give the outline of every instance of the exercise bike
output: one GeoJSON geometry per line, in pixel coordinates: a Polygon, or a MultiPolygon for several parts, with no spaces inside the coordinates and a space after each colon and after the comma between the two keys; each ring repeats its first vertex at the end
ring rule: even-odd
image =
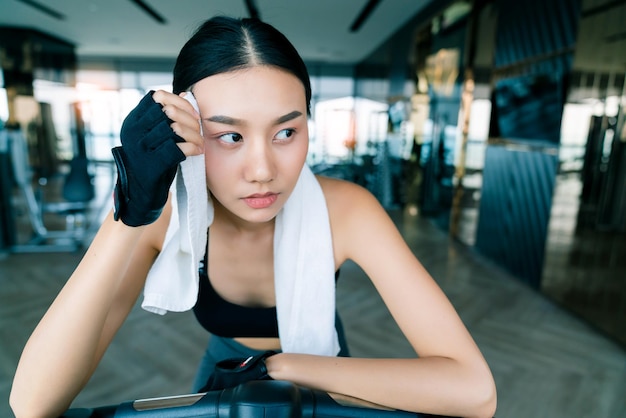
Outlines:
{"type": "Polygon", "coordinates": [[[91,408],[75,408],[69,410],[59,418],[139,418],[143,417],[156,418],[335,418],[422,418],[435,416],[390,409],[369,404],[362,404],[342,398],[333,397],[326,392],[302,387],[286,381],[266,380],[250,381],[233,388],[202,393],[160,398],[137,400],[114,405],[91,408]]]}

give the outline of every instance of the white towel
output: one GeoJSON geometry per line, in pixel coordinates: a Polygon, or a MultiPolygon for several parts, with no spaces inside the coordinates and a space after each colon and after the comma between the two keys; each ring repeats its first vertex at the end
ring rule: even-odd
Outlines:
{"type": "Polygon", "coordinates": [[[305,165],[294,190],[276,219],[274,242],[274,262],[278,325],[282,351],[334,356],[339,353],[339,345],[335,327],[335,269],[329,218],[325,198],[319,183],[309,167],[305,165]]]}
{"type": "MultiPolygon", "coordinates": [[[[325,199],[320,185],[310,168],[305,165],[293,192],[276,218],[274,242],[274,265],[278,328],[282,351],[286,352],[336,356],[340,350],[335,328],[335,271],[330,226],[325,199]]],[[[192,309],[197,300],[199,280],[198,268],[206,250],[207,230],[213,220],[213,208],[206,186],[204,155],[189,157],[181,163],[172,187],[172,214],[162,249],[148,275],[144,290],[143,309],[163,315],[168,311],[180,312],[192,309]]]]}
{"type": "Polygon", "coordinates": [[[203,155],[189,157],[180,164],[171,189],[172,195],[172,212],[162,249],[149,272],[146,281],[142,306],[145,310],[163,315],[168,311],[181,312],[191,309],[195,305],[198,294],[198,271],[200,260],[203,258],[207,242],[207,229],[213,220],[213,207],[207,192],[206,183],[206,175],[203,155]]]}

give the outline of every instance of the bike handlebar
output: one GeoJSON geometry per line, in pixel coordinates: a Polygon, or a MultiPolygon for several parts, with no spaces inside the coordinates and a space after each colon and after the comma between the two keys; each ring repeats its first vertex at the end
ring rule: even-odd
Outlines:
{"type": "Polygon", "coordinates": [[[425,415],[396,410],[377,409],[359,406],[342,405],[325,392],[301,387],[286,381],[267,380],[265,381],[250,381],[234,388],[197,394],[131,401],[115,405],[92,408],[77,408],[69,410],[59,418],[139,418],[143,417],[156,418],[256,418],[261,417],[286,418],[419,418],[425,415]]]}

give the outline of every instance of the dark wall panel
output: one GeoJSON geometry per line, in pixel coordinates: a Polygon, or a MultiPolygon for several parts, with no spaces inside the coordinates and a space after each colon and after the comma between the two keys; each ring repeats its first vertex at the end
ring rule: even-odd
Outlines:
{"type": "Polygon", "coordinates": [[[582,0],[530,0],[520,1],[498,0],[498,34],[494,59],[494,64],[496,68],[515,66],[521,63],[529,64],[533,61],[538,62],[566,52],[572,52],[575,45],[582,0]]]}
{"type": "Polygon", "coordinates": [[[544,256],[545,240],[550,213],[552,195],[557,167],[557,157],[556,148],[548,148],[540,150],[525,149],[518,146],[492,145],[487,148],[476,244],[477,249],[526,283],[535,288],[539,287],[544,256]]]}
{"type": "Polygon", "coordinates": [[[496,0],[498,15],[494,61],[494,102],[490,133],[492,145],[487,147],[476,242],[477,249],[535,289],[540,287],[549,218],[551,211],[553,191],[557,169],[562,116],[572,65],[580,16],[581,0],[534,0],[520,1],[496,0]]]}

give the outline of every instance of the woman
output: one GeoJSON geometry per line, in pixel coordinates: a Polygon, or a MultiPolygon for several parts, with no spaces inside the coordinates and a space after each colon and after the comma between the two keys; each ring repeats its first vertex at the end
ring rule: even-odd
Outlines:
{"type": "Polygon", "coordinates": [[[412,253],[381,206],[372,195],[359,186],[335,179],[317,177],[327,209],[332,243],[330,256],[333,272],[350,258],[368,274],[419,358],[403,359],[369,359],[344,357],[346,349],[339,322],[330,349],[294,350],[298,343],[287,342],[280,318],[260,319],[264,312],[281,307],[275,249],[278,220],[304,174],[309,140],[307,126],[311,93],[307,69],[292,45],[274,28],[257,20],[217,17],[205,22],[181,50],[174,72],[173,94],[159,91],[147,95],[125,120],[121,133],[122,146],[113,150],[118,169],[114,212],[106,219],[84,257],[31,336],[23,352],[13,383],[10,401],[17,417],[57,416],[65,410],[90,377],[112,339],[136,301],[154,264],[162,254],[178,209],[169,191],[180,161],[204,155],[206,185],[213,210],[201,269],[199,295],[194,311],[206,329],[216,329],[206,357],[197,377],[196,389],[212,389],[228,385],[211,373],[216,362],[225,358],[251,355],[267,377],[357,398],[399,409],[444,415],[492,417],[496,401],[494,381],[485,360],[447,298],[412,253]],[[263,330],[247,329],[240,324],[224,330],[218,319],[227,317],[205,311],[211,300],[236,310],[241,317],[253,318],[263,330]],[[190,90],[197,101],[198,111],[193,107],[190,90]]]}

